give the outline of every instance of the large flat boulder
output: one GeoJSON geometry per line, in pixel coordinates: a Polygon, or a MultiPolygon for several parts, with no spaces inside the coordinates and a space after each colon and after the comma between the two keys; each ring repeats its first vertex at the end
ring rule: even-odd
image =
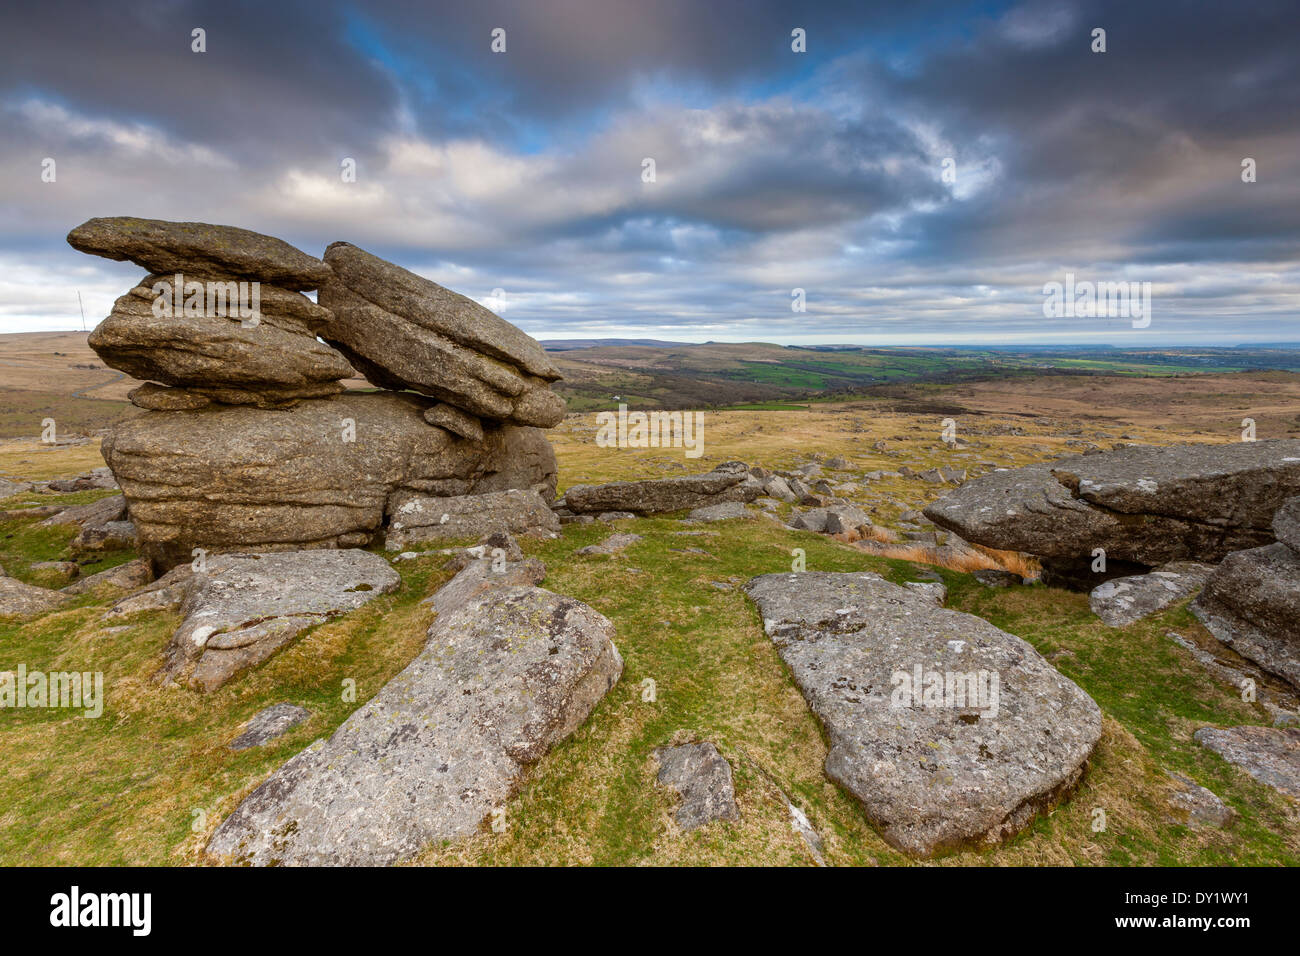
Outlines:
{"type": "Polygon", "coordinates": [[[525,425],[552,427],[564,417],[564,401],[548,387],[560,376],[537,341],[474,301],[348,243],[336,242],[327,249],[325,259],[335,276],[320,289],[319,302],[333,314],[322,336],[341,350],[369,380],[383,388],[415,390],[479,417],[525,425]]]}
{"type": "MultiPolygon", "coordinates": [[[[216,690],[238,674],[265,661],[307,629],[340,616],[400,587],[401,578],[382,557],[367,551],[346,549],[258,553],[231,553],[209,556],[201,571],[184,564],[153,583],[149,589],[160,599],[149,603],[149,610],[177,603],[184,618],[168,644],[161,673],[172,681],[205,692],[216,690]]],[[[142,595],[134,595],[109,612],[116,616],[139,607],[142,595]]]]}
{"type": "Polygon", "coordinates": [[[159,572],[191,559],[193,549],[266,551],[324,547],[357,547],[369,544],[382,527],[397,492],[446,497],[524,487],[553,498],[556,467],[552,447],[536,429],[497,425],[486,427],[483,442],[468,441],[424,421],[423,414],[432,401],[407,393],[346,393],[335,398],[304,401],[284,410],[216,404],[190,411],[144,413],[114,426],[102,444],[103,455],[120,483],[139,536],[141,552],[159,572]]]}
{"type": "Polygon", "coordinates": [[[1180,560],[1216,562],[1232,552],[1273,542],[1272,517],[1286,499],[1300,493],[1300,440],[1227,444],[1133,447],[996,472],[972,480],[924,509],[929,520],[973,543],[999,549],[1027,552],[1067,566],[1088,565],[1096,548],[1104,548],[1108,563],[1146,568],[1180,560]]]}
{"type": "Polygon", "coordinates": [[[536,587],[505,584],[497,587],[468,589],[466,600],[442,603],[421,654],[326,740],[320,740],[278,769],[221,824],[207,847],[208,854],[251,865],[387,865],[409,857],[430,844],[468,838],[513,794],[525,769],[580,726],[622,672],[610,622],[587,605],[536,587]]]}
{"type": "Polygon", "coordinates": [[[750,502],[763,494],[761,482],[749,475],[747,466],[740,462],[728,462],[705,474],[662,479],[617,482],[599,485],[578,485],[570,487],[565,494],[566,507],[576,513],[629,512],[635,514],[651,514],[698,508],[730,502],[750,502]]]}
{"type": "Polygon", "coordinates": [[[826,774],[860,801],[869,819],[891,845],[920,858],[965,847],[992,845],[1013,835],[1072,792],[1101,733],[1101,713],[1095,702],[1023,641],[974,616],[938,607],[930,597],[890,583],[874,573],[804,573],[766,575],[752,579],[745,589],[758,606],[765,629],[829,737],[826,774]]]}
{"type": "Polygon", "coordinates": [[[1300,688],[1300,554],[1280,542],[1266,546],[1229,554],[1209,577],[1201,594],[1192,605],[1192,611],[1215,637],[1258,665],[1300,688]]]}
{"type": "Polygon", "coordinates": [[[175,222],[127,217],[92,218],[71,231],[66,239],[78,251],[119,261],[130,260],[155,273],[182,273],[196,277],[227,277],[273,283],[291,290],[314,290],[330,277],[330,271],[324,263],[279,239],[236,227],[194,222],[175,222]]]}
{"type": "Polygon", "coordinates": [[[241,320],[236,314],[220,314],[216,311],[174,309],[155,315],[155,282],[174,280],[171,276],[150,276],[117,300],[111,313],[91,333],[87,342],[108,365],[136,378],[178,387],[212,400],[234,404],[270,405],[342,392],[341,380],[356,374],[341,353],[316,339],[316,330],[326,324],[329,313],[300,293],[269,285],[261,286],[260,318],[257,322],[241,320]]]}

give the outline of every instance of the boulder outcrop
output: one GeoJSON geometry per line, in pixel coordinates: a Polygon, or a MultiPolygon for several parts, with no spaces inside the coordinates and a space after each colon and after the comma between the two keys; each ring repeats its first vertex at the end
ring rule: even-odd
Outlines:
{"type": "Polygon", "coordinates": [[[418,497],[434,498],[522,491],[552,501],[556,482],[555,453],[537,426],[553,426],[564,414],[564,403],[549,387],[559,376],[538,342],[473,301],[343,242],[329,248],[329,265],[275,238],[232,227],[118,217],[91,220],[71,231],[67,241],[84,252],[140,264],[153,273],[127,292],[88,339],[105,363],[145,382],[129,394],[146,413],[112,427],[101,448],[114,477],[122,486],[128,511],[78,545],[97,548],[139,538],[140,550],[156,573],[190,560],[195,549],[260,551],[359,547],[379,539],[394,510],[418,497]],[[342,380],[357,374],[349,358],[375,385],[404,393],[343,393],[342,380]],[[318,303],[301,293],[320,288],[318,303]]]}
{"type": "Polygon", "coordinates": [[[991,473],[972,480],[925,508],[926,518],[970,542],[998,549],[1027,552],[1044,558],[1045,580],[1096,586],[1106,575],[1090,575],[1088,569],[1096,549],[1104,549],[1110,576],[1135,573],[1173,561],[1218,562],[1229,553],[1273,542],[1272,517],[1285,500],[1300,493],[1300,440],[1286,440],[1214,445],[1138,446],[991,473]]]}

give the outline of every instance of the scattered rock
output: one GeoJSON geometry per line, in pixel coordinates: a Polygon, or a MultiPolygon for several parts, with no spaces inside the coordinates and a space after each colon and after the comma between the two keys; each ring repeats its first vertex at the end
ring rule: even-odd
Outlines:
{"type": "Polygon", "coordinates": [[[137,542],[137,529],[132,521],[110,521],[100,525],[84,526],[71,543],[72,550],[79,552],[93,552],[109,550],[134,548],[137,542]]]}
{"type": "Polygon", "coordinates": [[[859,508],[852,506],[839,506],[827,508],[814,508],[795,514],[790,520],[790,526],[797,529],[829,534],[844,533],[871,526],[870,518],[859,508]]]}
{"type": "Polygon", "coordinates": [[[218,828],[207,848],[210,854],[253,865],[387,865],[408,857],[430,844],[467,838],[514,792],[525,769],[580,726],[623,671],[610,622],[583,603],[535,587],[498,586],[437,614],[422,653],[327,740],[317,741],[270,776],[218,828]]]}
{"type": "Polygon", "coordinates": [[[1106,625],[1113,627],[1123,627],[1163,610],[1184,599],[1203,586],[1209,574],[1214,570],[1211,566],[1192,562],[1174,562],[1148,574],[1110,579],[1092,590],[1089,599],[1090,608],[1106,625]]]}
{"type": "MultiPolygon", "coordinates": [[[[381,556],[355,549],[254,553],[234,553],[209,556],[203,572],[184,565],[155,582],[152,592],[170,600],[180,597],[183,621],[170,640],[161,674],[203,692],[213,692],[239,673],[262,662],[307,629],[341,615],[400,587],[401,579],[381,556]]],[[[137,609],[138,604],[120,602],[116,608],[137,609]]]]}
{"type": "Polygon", "coordinates": [[[1230,826],[1237,817],[1236,812],[1225,804],[1216,794],[1187,777],[1171,772],[1166,773],[1175,783],[1175,789],[1169,794],[1169,802],[1178,822],[1184,822],[1193,828],[1205,827],[1224,828],[1230,826]]]}
{"type": "Polygon", "coordinates": [[[602,542],[577,549],[574,553],[578,555],[607,555],[617,553],[634,543],[643,540],[642,535],[627,533],[617,533],[611,535],[602,542]]]}
{"type": "Polygon", "coordinates": [[[756,516],[741,502],[726,502],[718,504],[704,506],[692,510],[688,515],[688,519],[710,522],[735,519],[751,519],[756,516]]]}
{"type": "Polygon", "coordinates": [[[6,498],[31,491],[32,487],[32,483],[0,477],[0,499],[6,498]]]}
{"type": "Polygon", "coordinates": [[[120,590],[130,590],[148,584],[152,578],[147,562],[140,559],[135,559],[97,573],[83,577],[62,589],[63,594],[78,595],[92,591],[102,587],[120,590]]]}
{"type": "Polygon", "coordinates": [[[1069,794],[1080,779],[1101,731],[1101,712],[1089,696],[1055,670],[1027,643],[974,616],[935,607],[931,598],[892,584],[872,573],[769,574],[751,580],[745,589],[759,607],[766,630],[831,740],[826,774],[854,795],[890,844],[919,857],[967,846],[992,844],[1009,837],[1069,794]]]}
{"type": "Polygon", "coordinates": [[[1272,728],[1253,726],[1239,726],[1230,728],[1204,727],[1194,734],[1196,741],[1247,772],[1261,782],[1296,800],[1300,800],[1300,728],[1272,728]]]}
{"type": "Polygon", "coordinates": [[[30,566],[32,571],[45,571],[54,573],[62,577],[64,583],[70,582],[80,574],[80,567],[76,562],[68,561],[43,561],[34,563],[30,566]]]}
{"type": "Polygon", "coordinates": [[[731,766],[711,741],[657,749],[653,752],[660,765],[657,781],[662,786],[670,787],[680,795],[681,802],[675,814],[676,821],[683,830],[689,831],[715,820],[739,820],[739,813],[736,806],[731,766]]]}
{"type": "Polygon", "coordinates": [[[625,511],[609,511],[602,512],[596,516],[597,520],[606,523],[611,523],[617,521],[635,519],[638,515],[625,511]]]}
{"type": "Polygon", "coordinates": [[[117,489],[118,485],[111,472],[107,467],[97,468],[86,474],[70,479],[57,479],[49,481],[45,487],[47,491],[66,493],[90,490],[100,490],[117,489]]]}
{"type": "MultiPolygon", "coordinates": [[[[458,572],[474,561],[486,559],[499,563],[502,561],[517,562],[524,560],[522,551],[514,537],[507,532],[496,531],[482,537],[477,545],[467,548],[450,549],[451,559],[446,566],[458,572]]],[[[403,552],[414,556],[415,552],[403,552]]]]}
{"type": "Polygon", "coordinates": [[[59,591],[26,584],[8,576],[0,576],[0,616],[14,616],[24,618],[42,615],[64,603],[69,597],[59,591]]]}
{"type": "Polygon", "coordinates": [[[1003,569],[978,569],[972,572],[972,576],[980,583],[989,588],[1002,588],[1021,584],[1022,580],[1020,576],[1003,569]]]}

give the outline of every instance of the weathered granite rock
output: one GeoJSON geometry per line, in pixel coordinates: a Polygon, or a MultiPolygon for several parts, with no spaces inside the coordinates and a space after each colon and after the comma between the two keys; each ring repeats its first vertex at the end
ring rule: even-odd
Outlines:
{"type": "Polygon", "coordinates": [[[204,311],[193,316],[177,309],[160,316],[153,313],[155,282],[172,282],[174,277],[150,276],[117,300],[111,313],[91,332],[88,342],[106,364],[134,377],[180,387],[210,399],[227,403],[273,406],[301,399],[335,394],[343,390],[340,380],[356,374],[341,353],[317,340],[315,331],[325,325],[330,313],[300,293],[267,285],[261,287],[260,321],[255,323],[204,311]]]}
{"type": "Polygon", "coordinates": [[[594,513],[621,511],[637,514],[656,514],[729,502],[750,502],[763,493],[761,483],[749,474],[747,466],[739,462],[728,462],[705,474],[672,478],[613,483],[600,485],[577,485],[568,489],[565,496],[567,507],[575,513],[594,513]]]}
{"type": "Polygon", "coordinates": [[[1300,496],[1287,499],[1273,517],[1272,526],[1276,539],[1300,554],[1300,496]]]}
{"type": "Polygon", "coordinates": [[[438,611],[423,652],[328,739],[318,741],[277,770],[222,823],[206,849],[212,855],[255,865],[388,865],[410,856],[429,844],[467,838],[513,793],[525,768],[578,728],[621,674],[622,665],[608,620],[581,602],[534,587],[502,586],[478,593],[467,602],[438,611]]]}
{"type": "Polygon", "coordinates": [[[146,585],[153,579],[147,562],[141,559],[135,559],[97,573],[83,577],[62,589],[63,594],[78,595],[101,588],[120,590],[128,590],[146,585]]]}
{"type": "Polygon", "coordinates": [[[116,489],[118,485],[107,467],[101,467],[74,478],[50,480],[44,490],[64,493],[91,490],[101,490],[116,489]]]}
{"type": "Polygon", "coordinates": [[[482,441],[484,436],[481,422],[476,418],[444,403],[433,406],[425,411],[424,418],[429,424],[446,429],[461,437],[476,441],[482,441]]]}
{"type": "MultiPolygon", "coordinates": [[[[482,537],[476,545],[465,548],[454,548],[439,553],[451,553],[451,558],[445,566],[456,571],[462,570],[474,561],[485,559],[500,561],[518,562],[525,560],[522,551],[514,537],[506,532],[492,532],[482,537]]],[[[409,555],[419,554],[416,552],[405,552],[409,555]]]]}
{"type": "Polygon", "coordinates": [[[1196,741],[1247,772],[1261,782],[1276,789],[1294,800],[1300,800],[1300,728],[1274,728],[1254,726],[1240,726],[1229,728],[1204,727],[1193,734],[1196,741]]]}
{"type": "Polygon", "coordinates": [[[457,538],[475,537],[496,532],[515,534],[545,534],[560,531],[559,520],[541,495],[530,489],[514,489],[461,496],[433,497],[410,493],[397,494],[390,502],[390,521],[385,546],[387,550],[401,550],[410,544],[434,542],[457,538]]]}
{"type": "Polygon", "coordinates": [[[107,522],[99,525],[85,525],[69,545],[74,552],[93,552],[109,550],[134,548],[137,542],[137,529],[133,522],[125,520],[107,522]]]}
{"type": "Polygon", "coordinates": [[[430,605],[437,615],[445,615],[482,597],[491,591],[505,587],[529,587],[538,585],[544,580],[546,573],[545,565],[539,560],[534,558],[518,561],[497,562],[486,557],[469,562],[455,577],[432,595],[423,599],[421,603],[430,605]]]}
{"type": "Polygon", "coordinates": [[[382,595],[399,589],[401,577],[379,555],[355,549],[263,553],[234,553],[209,556],[202,571],[184,565],[155,582],[153,592],[181,596],[180,609],[185,618],[170,640],[161,674],[179,683],[207,692],[214,691],[240,672],[260,664],[307,629],[355,609],[382,595]]]}
{"type": "Polygon", "coordinates": [[[211,399],[203,395],[180,388],[163,386],[149,381],[128,392],[128,399],[136,406],[147,410],[166,411],[181,411],[201,408],[211,403],[211,399]]]}
{"type": "Polygon", "coordinates": [[[1147,574],[1114,578],[1093,589],[1089,597],[1090,608],[1106,625],[1113,627],[1123,627],[1156,613],[1188,597],[1203,585],[1214,567],[1193,562],[1173,562],[1147,574]]]}
{"type": "Polygon", "coordinates": [[[759,608],[767,632],[829,737],[826,774],[856,797],[889,844],[919,857],[967,846],[992,844],[1011,836],[1068,795],[1077,784],[1101,732],[1101,712],[1089,696],[1055,670],[1029,644],[971,615],[936,607],[931,598],[889,583],[874,573],[769,574],[751,580],[745,588],[759,608]]]}
{"type": "Polygon", "coordinates": [[[9,616],[24,618],[38,616],[54,609],[68,600],[68,596],[59,591],[27,584],[7,576],[0,575],[0,617],[9,616]]]}
{"type": "Polygon", "coordinates": [[[308,401],[280,411],[218,404],[186,413],[146,412],[113,427],[101,449],[119,480],[139,532],[141,553],[159,571],[191,560],[193,549],[291,550],[314,547],[355,547],[369,544],[382,526],[392,496],[401,491],[444,497],[525,487],[553,497],[557,469],[551,445],[537,429],[500,426],[486,428],[484,442],[470,442],[427,424],[422,416],[430,401],[410,394],[348,393],[332,399],[308,401]]]}
{"type": "Polygon", "coordinates": [[[1187,777],[1171,772],[1166,773],[1174,782],[1174,789],[1170,792],[1168,801],[1178,823],[1182,822],[1193,828],[1209,827],[1222,828],[1230,826],[1237,817],[1236,812],[1222,801],[1216,794],[1187,777]]]}
{"type": "Polygon", "coordinates": [[[1285,500],[1300,493],[1300,439],[1229,444],[1134,447],[986,474],[969,482],[925,508],[927,518],[971,542],[994,548],[1027,552],[1067,564],[1087,563],[1097,547],[1105,550],[1108,564],[1133,563],[1139,570],[1178,560],[1217,562],[1229,553],[1273,542],[1272,517],[1285,500]]]}
{"type": "Polygon", "coordinates": [[[708,505],[693,509],[687,517],[692,520],[710,522],[737,519],[751,519],[756,516],[742,502],[725,502],[720,504],[708,505]]]}
{"type": "Polygon", "coordinates": [[[784,502],[792,503],[798,500],[785,478],[778,475],[772,475],[763,480],[762,489],[763,493],[784,502]]]}
{"type": "Polygon", "coordinates": [[[676,791],[682,800],[675,813],[676,822],[683,830],[690,831],[715,820],[739,820],[739,812],[736,805],[731,766],[711,741],[656,749],[654,754],[660,766],[656,782],[676,791]]]}
{"type": "Polygon", "coordinates": [[[1201,594],[1191,606],[1192,611],[1215,637],[1258,665],[1300,688],[1300,554],[1281,542],[1228,555],[1209,577],[1201,594]]]}
{"type": "Polygon", "coordinates": [[[265,708],[253,716],[248,722],[244,731],[230,743],[230,750],[239,751],[266,744],[279,737],[311,717],[311,712],[305,708],[287,703],[279,703],[265,708]]]}
{"type": "Polygon", "coordinates": [[[9,497],[27,492],[32,489],[32,484],[28,482],[0,477],[0,499],[9,497]]]}
{"type": "Polygon", "coordinates": [[[41,522],[41,527],[50,527],[71,524],[75,524],[82,528],[92,528],[101,526],[110,522],[126,520],[127,514],[126,499],[121,495],[113,495],[82,505],[77,505],[65,508],[41,522]]]}
{"type": "Polygon", "coordinates": [[[602,542],[577,549],[574,553],[578,555],[607,555],[621,552],[629,546],[643,539],[641,535],[629,533],[616,533],[611,535],[602,542]]]}
{"type": "Polygon", "coordinates": [[[330,270],[323,262],[278,239],[236,227],[190,222],[173,222],[126,217],[92,218],[70,232],[66,240],[79,251],[119,261],[130,260],[155,273],[184,273],[199,277],[232,277],[277,284],[289,290],[314,290],[330,278],[330,270]]]}
{"type": "Polygon", "coordinates": [[[902,586],[933,602],[935,606],[942,607],[946,603],[947,593],[946,585],[941,581],[926,581],[922,582],[905,582],[902,586]]]}
{"type": "Polygon", "coordinates": [[[35,562],[30,565],[30,570],[34,572],[40,572],[45,576],[57,577],[62,579],[60,589],[66,591],[62,586],[78,577],[80,572],[80,567],[76,562],[55,560],[53,561],[43,561],[35,562]]]}
{"type": "Polygon", "coordinates": [[[338,347],[369,380],[380,387],[417,390],[477,416],[522,425],[552,427],[564,417],[565,403],[548,385],[561,377],[537,341],[474,301],[345,242],[335,242],[326,251],[325,260],[335,275],[320,291],[319,302],[333,313],[323,337],[338,347]]]}
{"type": "Polygon", "coordinates": [[[857,532],[861,528],[871,527],[872,523],[868,515],[861,509],[855,506],[841,505],[827,508],[825,514],[824,532],[828,534],[837,534],[857,532]]]}

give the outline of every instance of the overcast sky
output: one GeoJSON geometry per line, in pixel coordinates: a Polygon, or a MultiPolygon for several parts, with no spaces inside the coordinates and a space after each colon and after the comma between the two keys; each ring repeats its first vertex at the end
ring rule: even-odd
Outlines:
{"type": "Polygon", "coordinates": [[[538,338],[595,337],[884,344],[1096,342],[1123,345],[1300,341],[1300,2],[1240,2],[786,3],[740,0],[538,0],[454,2],[6,2],[0,22],[0,331],[81,328],[77,291],[92,327],[144,270],[74,252],[63,237],[90,216],[129,215],[238,225],[281,237],[318,256],[332,240],[348,240],[485,303],[538,338]],[[1043,318],[1043,285],[1069,273],[1081,280],[1151,282],[1153,317],[1147,329],[1122,318],[1043,318]],[[1242,182],[1243,159],[1255,159],[1257,182],[1242,182]],[[792,289],[804,289],[807,312],[792,312],[792,289]],[[1094,28],[1105,29],[1106,53],[1092,53],[1094,28]],[[194,29],[206,31],[206,53],[192,51],[194,29]],[[794,29],[806,31],[806,53],[792,51],[794,29]],[[505,53],[492,52],[494,29],[505,29],[505,53]],[[356,182],[343,182],[344,160],[356,161],[356,182]],[[41,181],[45,159],[55,160],[55,182],[41,181]],[[645,159],[654,159],[655,182],[642,181],[645,159]],[[944,180],[944,159],[954,160],[955,182],[944,180]]]}

